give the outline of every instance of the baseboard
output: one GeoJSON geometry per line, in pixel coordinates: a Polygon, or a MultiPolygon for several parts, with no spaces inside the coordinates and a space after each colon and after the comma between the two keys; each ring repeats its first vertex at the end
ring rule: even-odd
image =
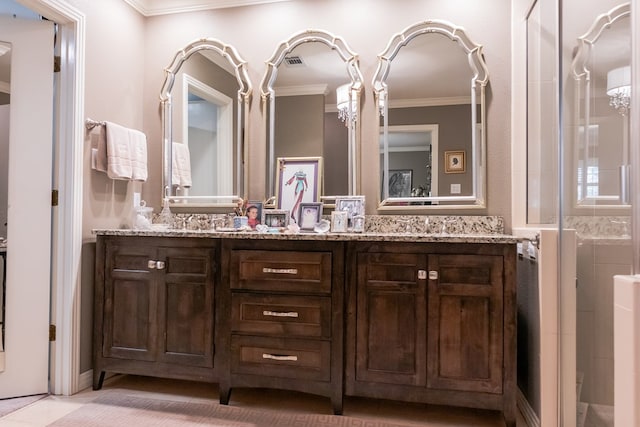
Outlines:
{"type": "Polygon", "coordinates": [[[78,386],[78,391],[81,391],[86,389],[92,387],[93,383],[93,370],[89,370],[84,372],[79,375],[78,386]]]}
{"type": "Polygon", "coordinates": [[[520,389],[518,387],[517,398],[517,405],[526,423],[527,427],[541,427],[540,420],[538,416],[530,405],[528,401],[520,389]]]}

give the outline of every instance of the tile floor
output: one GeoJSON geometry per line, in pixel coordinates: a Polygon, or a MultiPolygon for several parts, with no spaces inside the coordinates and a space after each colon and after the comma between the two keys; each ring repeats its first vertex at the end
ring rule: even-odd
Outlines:
{"type": "MultiPolygon", "coordinates": [[[[96,398],[106,390],[117,390],[131,395],[149,398],[184,401],[207,402],[218,399],[217,386],[209,384],[125,375],[119,375],[106,380],[102,391],[85,390],[72,396],[49,396],[34,403],[0,418],[0,427],[43,427],[79,408],[84,404],[96,398]]],[[[344,407],[344,414],[352,417],[373,418],[415,426],[436,427],[468,427],[475,426],[486,427],[503,426],[502,414],[496,412],[447,407],[430,406],[359,398],[345,398],[344,407]]],[[[330,414],[332,409],[328,398],[292,392],[260,389],[234,389],[231,395],[230,405],[295,412],[306,411],[313,411],[330,414]]],[[[522,417],[518,414],[517,427],[528,427],[522,417]]]]}

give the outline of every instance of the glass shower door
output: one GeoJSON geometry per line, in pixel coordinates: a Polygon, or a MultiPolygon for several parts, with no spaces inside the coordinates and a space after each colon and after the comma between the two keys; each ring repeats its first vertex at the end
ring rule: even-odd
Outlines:
{"type": "MultiPolygon", "coordinates": [[[[577,408],[562,406],[562,411],[577,411],[577,426],[613,427],[614,398],[614,275],[627,275],[632,272],[633,252],[631,242],[631,228],[630,165],[632,160],[630,147],[631,77],[631,3],[598,0],[587,3],[577,0],[561,2],[563,20],[560,25],[562,37],[562,77],[561,106],[563,119],[561,145],[561,229],[575,230],[577,238],[575,251],[576,283],[575,304],[561,300],[560,310],[575,310],[575,361],[562,361],[561,370],[576,370],[577,408]]],[[[561,341],[561,348],[570,344],[561,341]]],[[[573,327],[564,323],[565,328],[573,327]]]]}

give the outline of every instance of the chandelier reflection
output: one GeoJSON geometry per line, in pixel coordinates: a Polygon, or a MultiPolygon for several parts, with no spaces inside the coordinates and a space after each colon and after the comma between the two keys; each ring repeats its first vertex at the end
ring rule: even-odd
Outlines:
{"type": "Polygon", "coordinates": [[[616,111],[622,115],[626,115],[629,110],[630,106],[631,84],[630,86],[631,76],[631,71],[630,66],[624,66],[612,70],[607,73],[607,94],[610,98],[609,105],[613,107],[616,111]]]}
{"type": "Polygon", "coordinates": [[[355,122],[357,119],[356,98],[352,96],[350,98],[351,86],[351,82],[337,87],[336,92],[337,102],[338,116],[341,121],[346,122],[355,122]]]}

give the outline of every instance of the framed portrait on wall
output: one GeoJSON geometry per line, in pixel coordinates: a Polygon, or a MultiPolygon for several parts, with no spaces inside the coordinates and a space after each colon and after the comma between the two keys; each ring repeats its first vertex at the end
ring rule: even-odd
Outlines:
{"type": "Polygon", "coordinates": [[[463,173],[466,171],[465,160],[465,150],[460,150],[458,151],[445,151],[444,156],[445,169],[445,173],[463,173]]]}
{"type": "Polygon", "coordinates": [[[301,203],[319,202],[322,189],[322,168],[323,166],[322,157],[281,157],[277,159],[276,178],[276,200],[278,209],[288,211],[290,220],[299,224],[298,214],[301,203]]]}

